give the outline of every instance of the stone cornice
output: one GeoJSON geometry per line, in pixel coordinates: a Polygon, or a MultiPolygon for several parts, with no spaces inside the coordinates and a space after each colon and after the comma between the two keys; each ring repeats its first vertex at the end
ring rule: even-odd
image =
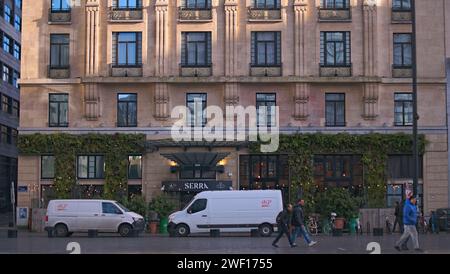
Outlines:
{"type": "MultiPolygon", "coordinates": [[[[86,83],[133,83],[137,84],[154,83],[199,83],[207,84],[212,83],[319,83],[327,84],[334,83],[370,83],[393,84],[411,84],[413,79],[405,78],[393,78],[371,77],[303,77],[299,76],[277,77],[253,77],[245,76],[227,77],[223,76],[203,77],[188,77],[169,76],[165,77],[90,77],[66,79],[50,79],[46,78],[36,79],[22,79],[18,82],[23,86],[32,85],[68,85],[86,83]]],[[[418,78],[418,84],[446,84],[446,78],[418,78]]]]}

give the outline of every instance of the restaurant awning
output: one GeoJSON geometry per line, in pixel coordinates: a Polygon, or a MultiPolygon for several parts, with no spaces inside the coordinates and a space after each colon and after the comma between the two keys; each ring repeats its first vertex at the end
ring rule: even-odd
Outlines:
{"type": "Polygon", "coordinates": [[[181,166],[189,166],[198,165],[202,166],[215,167],[218,163],[230,154],[226,152],[212,153],[214,152],[186,152],[184,153],[166,153],[160,154],[164,157],[170,160],[175,162],[181,166]]]}

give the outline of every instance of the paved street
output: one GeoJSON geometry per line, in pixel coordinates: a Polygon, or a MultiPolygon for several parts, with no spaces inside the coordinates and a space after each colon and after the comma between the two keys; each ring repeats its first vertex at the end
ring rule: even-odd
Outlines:
{"type": "MultiPolygon", "coordinates": [[[[366,249],[369,242],[378,242],[381,246],[381,254],[399,254],[393,247],[394,243],[398,238],[398,234],[381,237],[364,236],[348,236],[336,237],[320,236],[315,238],[320,242],[317,246],[310,248],[306,247],[304,240],[297,240],[299,247],[293,248],[288,247],[286,238],[281,240],[279,249],[274,248],[270,245],[273,238],[251,238],[246,235],[238,236],[223,236],[219,238],[212,238],[205,236],[198,236],[186,238],[171,238],[164,236],[152,236],[148,234],[142,235],[138,238],[122,238],[114,234],[101,235],[97,238],[90,238],[82,234],[76,234],[69,238],[47,238],[46,234],[38,233],[19,232],[19,239],[7,239],[5,231],[0,231],[0,253],[67,254],[66,248],[68,243],[73,242],[80,243],[82,254],[115,254],[119,253],[138,254],[155,254],[159,253],[168,254],[198,254],[202,253],[213,254],[329,254],[369,254],[366,249]]],[[[429,254],[450,254],[450,234],[442,233],[438,235],[420,235],[421,247],[429,254]]],[[[410,251],[405,253],[414,253],[410,251]]]]}

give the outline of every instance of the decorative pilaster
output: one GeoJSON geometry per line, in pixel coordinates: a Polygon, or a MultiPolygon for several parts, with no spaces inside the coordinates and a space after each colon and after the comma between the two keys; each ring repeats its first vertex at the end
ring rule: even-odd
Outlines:
{"type": "Polygon", "coordinates": [[[169,27],[168,0],[157,0],[155,4],[155,8],[156,38],[155,45],[156,43],[156,61],[155,68],[156,76],[167,76],[169,72],[169,50],[168,46],[169,32],[169,27]]]}
{"type": "Polygon", "coordinates": [[[364,108],[363,118],[367,120],[373,120],[377,118],[378,114],[379,89],[379,88],[378,84],[374,83],[367,83],[364,85],[363,98],[363,104],[364,102],[363,110],[364,108]]]}
{"type": "Polygon", "coordinates": [[[309,116],[309,84],[307,83],[296,83],[295,85],[294,98],[295,105],[294,109],[294,113],[293,116],[295,120],[306,120],[309,116]]]}
{"type": "MultiPolygon", "coordinates": [[[[376,50],[376,44],[377,8],[375,0],[364,0],[363,7],[363,39],[364,47],[363,45],[364,54],[364,76],[373,77],[377,75],[377,70],[376,61],[377,57],[376,50]]],[[[374,120],[378,116],[379,92],[378,84],[370,83],[364,84],[363,99],[363,110],[364,108],[363,118],[367,120],[374,120]]]]}
{"type": "Polygon", "coordinates": [[[363,23],[364,45],[364,76],[376,76],[376,28],[377,12],[376,1],[370,0],[365,0],[363,6],[363,23]]]}
{"type": "Polygon", "coordinates": [[[295,0],[294,5],[295,22],[294,27],[294,41],[295,55],[294,53],[295,58],[294,62],[295,66],[295,76],[305,76],[305,66],[306,68],[305,59],[305,26],[306,20],[305,20],[307,9],[307,4],[306,0],[295,0]]]}
{"type": "Polygon", "coordinates": [[[85,116],[86,120],[91,121],[97,121],[100,116],[100,106],[99,108],[100,99],[98,89],[98,84],[94,83],[89,83],[84,85],[84,94],[85,112],[85,116]]]}
{"type": "Polygon", "coordinates": [[[155,106],[155,111],[154,116],[156,120],[166,120],[168,119],[170,115],[169,110],[169,94],[168,85],[165,83],[157,83],[155,86],[155,94],[154,98],[155,106]]]}
{"type": "Polygon", "coordinates": [[[238,25],[238,4],[237,0],[226,0],[224,5],[225,11],[225,76],[235,76],[237,71],[237,52],[236,45],[237,41],[238,25]]]}
{"type": "Polygon", "coordinates": [[[88,0],[85,7],[86,13],[86,53],[85,72],[87,77],[92,76],[97,76],[99,71],[99,49],[98,44],[100,23],[99,4],[99,0],[88,0]]]}
{"type": "Polygon", "coordinates": [[[225,106],[236,106],[239,102],[239,87],[238,83],[226,83],[225,86],[225,94],[224,98],[225,106]]]}

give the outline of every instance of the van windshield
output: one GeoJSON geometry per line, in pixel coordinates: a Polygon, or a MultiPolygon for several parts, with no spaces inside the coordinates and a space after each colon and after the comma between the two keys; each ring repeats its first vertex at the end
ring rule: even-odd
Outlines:
{"type": "Polygon", "coordinates": [[[124,212],[130,212],[130,210],[126,208],[126,207],[121,204],[117,202],[116,205],[120,207],[124,212]]]}
{"type": "Polygon", "coordinates": [[[192,198],[189,202],[190,203],[187,203],[183,209],[180,211],[184,211],[188,209],[187,208],[191,205],[195,198],[196,197],[192,198]]]}

